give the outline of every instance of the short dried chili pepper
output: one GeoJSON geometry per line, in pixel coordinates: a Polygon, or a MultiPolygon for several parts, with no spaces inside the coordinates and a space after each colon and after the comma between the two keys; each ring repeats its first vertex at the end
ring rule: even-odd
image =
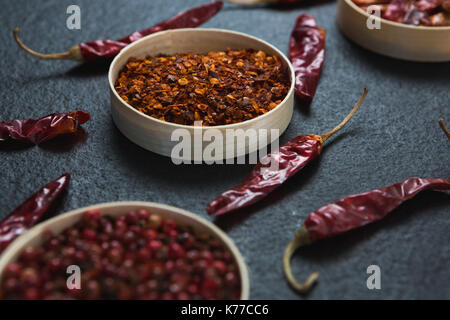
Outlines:
{"type": "Polygon", "coordinates": [[[48,115],[39,119],[16,120],[0,122],[0,141],[4,141],[10,139],[36,144],[37,145],[50,140],[60,135],[72,133],[76,131],[79,125],[84,123],[90,119],[89,113],[80,110],[68,113],[56,113],[48,115]]]}
{"type": "Polygon", "coordinates": [[[313,99],[318,83],[322,67],[325,57],[325,39],[326,33],[325,29],[318,27],[315,20],[312,16],[305,14],[301,14],[297,19],[293,30],[290,37],[289,52],[289,56],[295,72],[295,92],[298,97],[305,101],[309,102],[313,99]]]}
{"type": "Polygon", "coordinates": [[[357,110],[363,101],[368,91],[366,86],[363,94],[357,103],[351,111],[339,125],[332,130],[322,135],[300,135],[290,140],[282,146],[276,151],[268,154],[260,160],[260,161],[242,183],[235,187],[226,191],[208,205],[206,211],[210,214],[218,216],[246,207],[264,198],[271,192],[283,184],[286,180],[294,175],[305,166],[320,154],[324,142],[343,127],[350,119],[357,110]]]}
{"type": "Polygon", "coordinates": [[[82,43],[73,47],[66,52],[53,54],[42,54],[30,49],[19,39],[18,34],[19,28],[14,28],[14,36],[19,46],[28,53],[36,57],[44,59],[64,59],[88,62],[101,59],[111,58],[115,56],[125,47],[131,43],[136,41],[148,35],[165,30],[183,28],[191,28],[199,26],[207,21],[220,11],[223,5],[223,1],[213,1],[208,3],[201,5],[179,13],[170,19],[163,21],[152,27],[139,31],[137,31],[117,41],[111,40],[100,40],[82,43]]]}
{"type": "Polygon", "coordinates": [[[69,182],[70,178],[70,173],[66,173],[56,179],[50,182],[14,210],[4,219],[0,223],[0,253],[16,238],[38,223],[43,216],[65,188],[69,182]]]}
{"type": "Polygon", "coordinates": [[[445,123],[443,119],[444,118],[439,118],[438,121],[441,128],[450,140],[450,132],[445,123]]]}
{"type": "Polygon", "coordinates": [[[309,291],[319,276],[317,272],[310,275],[306,282],[302,283],[298,283],[292,274],[290,266],[290,259],[297,248],[307,245],[319,240],[335,236],[382,219],[389,213],[399,206],[405,201],[410,199],[422,191],[431,189],[436,190],[450,190],[450,180],[430,178],[424,178],[412,177],[397,183],[390,186],[359,194],[346,197],[342,199],[324,206],[311,213],[297,232],[294,239],[287,245],[283,258],[283,269],[286,277],[291,287],[300,293],[305,293],[309,291]]]}

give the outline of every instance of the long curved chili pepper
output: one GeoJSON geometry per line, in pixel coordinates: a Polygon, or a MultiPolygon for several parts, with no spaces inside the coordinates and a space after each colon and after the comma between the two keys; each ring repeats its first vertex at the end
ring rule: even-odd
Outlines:
{"type": "Polygon", "coordinates": [[[125,47],[129,44],[138,40],[148,35],[165,30],[183,28],[194,28],[206,22],[220,11],[223,5],[223,1],[213,1],[208,3],[195,7],[179,13],[173,17],[161,22],[154,26],[140,31],[137,31],[123,38],[116,41],[112,40],[100,40],[82,43],[73,47],[66,52],[53,54],[42,54],[30,49],[22,42],[18,36],[19,28],[15,28],[13,33],[16,41],[20,47],[28,53],[36,57],[43,59],[66,59],[87,62],[102,59],[114,57],[125,47]]]}
{"type": "Polygon", "coordinates": [[[355,195],[349,196],[335,202],[326,205],[311,213],[297,232],[294,239],[287,245],[283,258],[283,269],[287,280],[293,289],[300,293],[304,293],[308,292],[316,281],[319,275],[317,272],[310,275],[306,282],[302,283],[297,282],[292,274],[290,263],[291,258],[296,249],[302,246],[308,245],[316,241],[338,235],[382,219],[389,213],[399,206],[405,201],[410,199],[422,191],[431,189],[436,190],[450,190],[450,180],[430,178],[424,178],[412,177],[397,183],[390,186],[355,195]]]}
{"type": "Polygon", "coordinates": [[[276,151],[268,154],[262,158],[247,177],[240,184],[233,188],[224,192],[207,206],[206,210],[208,214],[212,214],[218,216],[246,207],[259,201],[281,185],[319,155],[321,152],[323,144],[327,139],[340,130],[350,119],[357,110],[363,101],[368,91],[366,86],[363,94],[357,103],[351,111],[339,125],[332,130],[322,135],[300,135],[290,140],[276,151]]]}
{"type": "Polygon", "coordinates": [[[39,119],[16,120],[0,122],[0,141],[4,141],[10,139],[36,144],[37,145],[52,139],[60,135],[72,133],[76,131],[79,125],[84,123],[90,119],[89,113],[80,110],[68,113],[56,113],[45,116],[39,119]]]}
{"type": "Polygon", "coordinates": [[[24,233],[39,222],[43,215],[47,212],[49,208],[54,202],[70,181],[70,173],[66,173],[56,179],[50,182],[10,213],[5,219],[0,222],[0,254],[15,238],[24,233]]]}
{"type": "Polygon", "coordinates": [[[439,118],[438,121],[441,128],[450,140],[450,132],[445,123],[443,118],[439,118]]]}
{"type": "Polygon", "coordinates": [[[325,29],[318,27],[315,20],[312,16],[305,14],[301,14],[297,19],[293,30],[290,37],[289,52],[289,56],[295,72],[295,94],[301,99],[309,102],[313,99],[319,80],[323,63],[325,58],[325,41],[326,33],[325,29]]]}

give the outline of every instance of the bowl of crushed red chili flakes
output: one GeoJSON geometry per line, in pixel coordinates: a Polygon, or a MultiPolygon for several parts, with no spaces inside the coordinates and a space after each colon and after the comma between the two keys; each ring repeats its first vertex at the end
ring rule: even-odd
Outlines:
{"type": "Polygon", "coordinates": [[[441,62],[450,61],[450,11],[450,0],[338,0],[336,17],[337,23],[344,35],[361,46],[377,53],[404,60],[427,62],[441,62]]]}
{"type": "Polygon", "coordinates": [[[193,138],[195,131],[205,135],[208,130],[214,129],[213,133],[219,134],[223,140],[222,146],[214,151],[213,160],[218,160],[237,157],[262,148],[279,137],[287,127],[292,117],[294,98],[294,71],[287,57],[276,48],[263,40],[242,33],[219,29],[176,29],[157,33],[146,37],[125,48],[112,62],[109,72],[112,117],[119,130],[132,141],[144,148],[162,155],[188,160],[192,160],[193,155],[200,152],[204,160],[208,160],[203,152],[208,145],[206,141],[199,146],[192,144],[188,153],[178,154],[171,152],[180,141],[172,138],[177,129],[193,138]],[[255,130],[257,139],[244,139],[248,129],[255,130]],[[262,128],[270,134],[260,140],[258,133],[262,128]],[[226,135],[228,129],[233,129],[231,137],[226,135]]]}
{"type": "Polygon", "coordinates": [[[0,299],[119,299],[174,300],[197,299],[248,299],[249,284],[247,267],[239,251],[230,238],[212,223],[194,214],[181,209],[157,203],[143,202],[111,202],[77,209],[58,216],[38,225],[15,240],[0,256],[0,299]]]}

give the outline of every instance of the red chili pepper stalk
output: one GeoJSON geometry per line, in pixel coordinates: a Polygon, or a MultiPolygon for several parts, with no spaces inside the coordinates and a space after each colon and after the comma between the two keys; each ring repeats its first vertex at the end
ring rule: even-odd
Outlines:
{"type": "Polygon", "coordinates": [[[368,87],[365,87],[362,96],[351,111],[340,124],[330,131],[321,135],[300,135],[290,140],[282,146],[276,151],[268,154],[260,160],[243,182],[231,189],[224,192],[207,206],[206,210],[208,214],[212,214],[218,216],[246,207],[259,201],[264,198],[271,192],[280,186],[287,180],[294,175],[320,154],[324,142],[343,127],[348,122],[358,109],[362,103],[368,91],[368,87]]]}
{"type": "Polygon", "coordinates": [[[324,206],[311,213],[297,232],[294,239],[287,245],[283,258],[283,269],[288,282],[294,290],[300,293],[307,293],[312,287],[320,275],[316,271],[310,275],[306,282],[302,283],[297,282],[292,274],[290,263],[291,257],[297,248],[308,245],[316,241],[338,235],[382,219],[389,213],[399,206],[405,201],[410,199],[422,191],[431,189],[436,190],[450,190],[450,180],[430,178],[422,178],[412,177],[387,187],[355,195],[349,196],[337,201],[324,206]]]}
{"type": "Polygon", "coordinates": [[[0,142],[10,139],[36,144],[37,145],[50,140],[60,135],[74,133],[78,128],[78,126],[86,122],[90,119],[89,113],[79,110],[78,111],[67,113],[56,113],[45,116],[39,119],[16,120],[0,122],[0,142]]]}
{"type": "Polygon", "coordinates": [[[65,173],[57,179],[50,182],[23,203],[8,215],[5,219],[0,222],[0,253],[16,238],[27,231],[32,227],[39,222],[43,215],[47,212],[50,207],[69,183],[70,177],[70,173],[65,173]]]}
{"type": "Polygon", "coordinates": [[[29,54],[42,59],[63,59],[87,62],[103,59],[111,58],[115,56],[124,48],[131,43],[136,41],[148,35],[165,30],[183,28],[194,28],[206,22],[220,11],[223,5],[223,1],[214,1],[201,5],[179,13],[173,17],[162,22],[152,27],[139,31],[134,32],[126,37],[116,41],[112,40],[100,40],[83,43],[76,45],[66,52],[51,54],[43,54],[35,51],[27,47],[20,39],[18,35],[19,29],[16,27],[13,32],[14,38],[20,47],[29,54]]]}
{"type": "Polygon", "coordinates": [[[445,123],[443,119],[444,118],[439,118],[438,121],[441,128],[450,140],[450,132],[448,128],[447,128],[445,123]]]}

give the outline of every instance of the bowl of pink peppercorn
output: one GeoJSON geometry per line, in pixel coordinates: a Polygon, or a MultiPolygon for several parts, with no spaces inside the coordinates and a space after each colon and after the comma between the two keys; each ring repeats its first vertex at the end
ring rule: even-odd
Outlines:
{"type": "Polygon", "coordinates": [[[111,202],[77,209],[58,216],[38,225],[15,240],[0,256],[0,299],[134,299],[157,300],[219,299],[248,299],[249,284],[247,267],[238,249],[227,235],[212,223],[190,212],[162,204],[147,202],[111,202]]]}

